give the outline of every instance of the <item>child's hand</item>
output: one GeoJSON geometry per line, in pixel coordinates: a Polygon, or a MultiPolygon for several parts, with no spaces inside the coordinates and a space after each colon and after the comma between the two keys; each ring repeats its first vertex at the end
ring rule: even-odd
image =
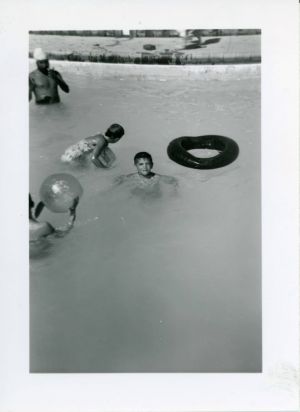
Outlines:
{"type": "Polygon", "coordinates": [[[48,72],[49,77],[53,79],[58,82],[62,81],[62,79],[61,75],[57,71],[52,68],[53,69],[49,69],[48,72]]]}
{"type": "Polygon", "coordinates": [[[100,161],[100,159],[94,156],[92,156],[91,159],[95,166],[99,168],[107,167],[109,166],[103,163],[105,162],[100,161]]]}
{"type": "Polygon", "coordinates": [[[41,200],[36,207],[35,210],[35,218],[38,218],[45,206],[45,205],[41,200]]]}
{"type": "Polygon", "coordinates": [[[48,74],[50,78],[55,79],[56,79],[56,72],[55,70],[51,68],[51,69],[48,70],[48,74]]]}
{"type": "Polygon", "coordinates": [[[79,202],[79,196],[77,196],[74,200],[72,205],[69,210],[70,210],[70,214],[74,214],[76,210],[76,208],[79,202]]]}

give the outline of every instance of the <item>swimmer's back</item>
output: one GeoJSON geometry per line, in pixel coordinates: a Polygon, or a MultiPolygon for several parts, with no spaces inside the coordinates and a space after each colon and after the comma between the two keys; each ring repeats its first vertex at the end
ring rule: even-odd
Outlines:
{"type": "Polygon", "coordinates": [[[99,140],[100,135],[98,133],[97,135],[86,138],[85,138],[81,140],[75,144],[69,147],[61,157],[62,162],[71,162],[77,160],[78,160],[83,156],[87,154],[92,152],[95,148],[99,140]]]}
{"type": "Polygon", "coordinates": [[[69,147],[61,157],[61,161],[65,163],[69,163],[84,162],[89,159],[89,160],[93,160],[93,154],[98,144],[102,141],[103,147],[101,153],[97,156],[99,166],[106,168],[111,167],[115,161],[116,157],[112,150],[108,147],[108,143],[103,134],[99,133],[98,134],[85,138],[81,140],[77,143],[69,147]],[[91,159],[88,158],[91,157],[91,159]]]}

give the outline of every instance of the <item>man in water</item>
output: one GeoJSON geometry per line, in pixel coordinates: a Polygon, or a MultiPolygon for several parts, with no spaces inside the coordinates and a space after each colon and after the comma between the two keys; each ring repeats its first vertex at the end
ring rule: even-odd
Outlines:
{"type": "Polygon", "coordinates": [[[58,91],[58,85],[64,92],[69,93],[69,86],[65,82],[59,72],[55,70],[50,68],[47,54],[40,48],[36,48],[34,51],[33,56],[36,61],[37,69],[33,71],[29,74],[29,102],[32,98],[32,93],[34,93],[35,97],[36,104],[47,104],[58,103],[60,99],[58,91]]]}

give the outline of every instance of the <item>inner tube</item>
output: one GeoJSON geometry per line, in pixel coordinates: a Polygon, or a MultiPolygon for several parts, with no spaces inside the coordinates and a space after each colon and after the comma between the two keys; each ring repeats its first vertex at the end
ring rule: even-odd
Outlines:
{"type": "Polygon", "coordinates": [[[179,137],[171,141],[167,148],[167,152],[170,159],[179,164],[190,168],[201,169],[211,169],[223,167],[233,162],[238,157],[239,151],[238,144],[230,138],[218,135],[204,135],[195,137],[189,136],[185,136],[179,137]],[[212,157],[204,158],[196,157],[187,151],[194,149],[211,149],[216,150],[220,153],[212,157]]]}

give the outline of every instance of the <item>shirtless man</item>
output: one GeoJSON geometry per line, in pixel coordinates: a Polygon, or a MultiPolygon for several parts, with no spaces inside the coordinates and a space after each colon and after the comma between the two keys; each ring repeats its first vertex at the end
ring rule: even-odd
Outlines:
{"type": "Polygon", "coordinates": [[[69,86],[65,82],[59,72],[53,69],[49,69],[49,61],[47,56],[41,48],[35,48],[33,55],[36,61],[37,69],[33,71],[29,74],[29,102],[32,98],[32,93],[34,93],[35,97],[36,104],[47,104],[58,103],[60,99],[58,91],[58,85],[64,92],[69,93],[69,86]]]}

